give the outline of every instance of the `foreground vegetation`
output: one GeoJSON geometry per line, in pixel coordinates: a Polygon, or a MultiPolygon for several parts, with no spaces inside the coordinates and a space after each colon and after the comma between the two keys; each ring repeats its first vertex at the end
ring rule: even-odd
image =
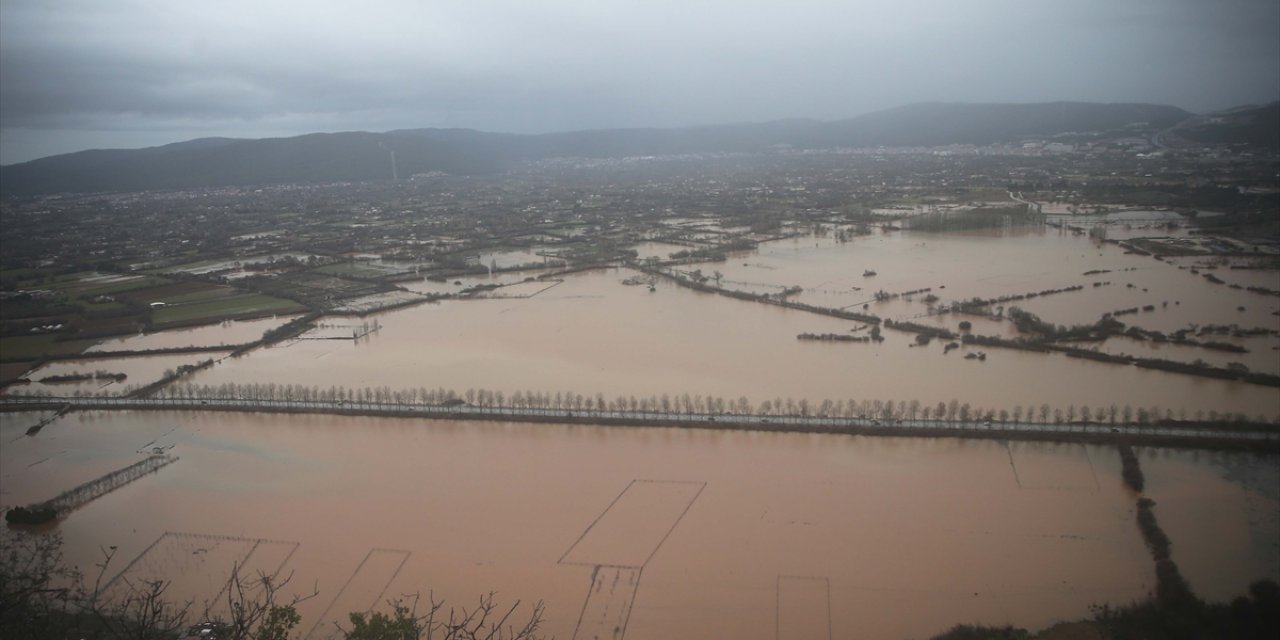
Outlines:
{"type": "MultiPolygon", "coordinates": [[[[297,604],[320,595],[316,592],[288,596],[290,576],[241,576],[233,569],[222,602],[172,601],[168,581],[124,583],[122,587],[109,587],[105,580],[115,555],[115,547],[106,550],[97,575],[89,580],[63,560],[60,535],[15,530],[0,531],[0,638],[39,640],[170,640],[193,635],[208,640],[289,640],[302,637],[297,604]],[[213,613],[215,609],[230,612],[221,618],[213,613]]],[[[520,603],[501,608],[490,593],[480,598],[474,607],[447,607],[443,601],[412,596],[387,602],[387,611],[351,611],[347,624],[337,628],[345,640],[538,640],[544,607],[539,602],[526,612],[520,612],[520,603]]]]}
{"type": "Polygon", "coordinates": [[[1121,606],[1103,605],[1095,606],[1093,616],[1088,620],[1057,625],[1036,633],[1012,626],[995,627],[962,624],[934,637],[933,640],[1053,640],[1057,638],[1098,638],[1110,640],[1272,640],[1280,636],[1280,585],[1273,581],[1265,580],[1250,585],[1247,596],[1241,596],[1227,603],[1211,603],[1195,598],[1177,603],[1166,603],[1156,598],[1121,606]]]}

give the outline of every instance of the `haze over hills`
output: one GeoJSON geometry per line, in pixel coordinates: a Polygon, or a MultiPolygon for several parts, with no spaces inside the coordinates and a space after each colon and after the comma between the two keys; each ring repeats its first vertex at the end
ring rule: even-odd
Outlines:
{"type": "Polygon", "coordinates": [[[1248,105],[1189,119],[1179,124],[1174,130],[1177,135],[1196,142],[1230,144],[1258,144],[1275,148],[1280,146],[1280,101],[1262,106],[1248,105]]]}
{"type": "MultiPolygon", "coordinates": [[[[53,156],[0,168],[0,195],[28,195],[62,192],[131,191],[227,186],[374,180],[391,178],[391,152],[400,178],[427,171],[481,173],[497,171],[514,162],[551,157],[616,157],[707,152],[757,151],[780,145],[804,148],[887,146],[933,146],[951,144],[990,144],[1071,132],[1123,131],[1139,125],[1146,129],[1167,129],[1194,117],[1176,106],[1061,102],[1032,104],[982,104],[926,103],[905,106],[838,121],[795,120],[673,129],[615,129],[532,135],[488,133],[465,129],[411,129],[383,133],[353,132],[266,139],[206,138],[151,148],[127,150],[94,150],[53,156]]],[[[1238,124],[1225,142],[1258,134],[1247,124],[1255,119],[1248,110],[1232,113],[1230,122],[1238,124]]],[[[1222,122],[1201,117],[1189,133],[1213,137],[1203,129],[1222,122]]],[[[1276,105],[1260,108],[1268,114],[1276,105]]]]}

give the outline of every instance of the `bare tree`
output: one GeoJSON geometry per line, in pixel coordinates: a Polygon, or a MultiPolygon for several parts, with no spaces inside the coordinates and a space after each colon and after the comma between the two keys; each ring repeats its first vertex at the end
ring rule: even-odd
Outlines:
{"type": "MultiPolygon", "coordinates": [[[[169,600],[169,581],[129,581],[125,577],[106,582],[117,548],[106,548],[91,586],[86,587],[81,574],[63,563],[60,535],[42,535],[0,529],[0,638],[90,638],[104,640],[172,640],[188,629],[194,603],[169,600]]],[[[444,603],[428,596],[429,610],[419,615],[417,595],[390,602],[393,613],[351,613],[352,628],[342,630],[348,639],[358,640],[535,640],[545,612],[542,601],[520,614],[520,602],[500,609],[492,593],[480,597],[475,607],[445,608],[444,603]]],[[[225,591],[225,601],[205,605],[201,626],[223,640],[289,640],[300,621],[296,605],[319,594],[313,589],[310,594],[280,598],[292,576],[277,580],[261,573],[255,578],[246,580],[234,566],[225,591]],[[226,605],[225,617],[212,610],[226,605]]]]}
{"type": "Polygon", "coordinates": [[[80,574],[64,565],[61,550],[61,534],[37,535],[5,528],[0,531],[0,638],[78,637],[77,620],[58,614],[69,609],[79,596],[80,574]]]}
{"type": "Polygon", "coordinates": [[[119,578],[120,587],[111,589],[110,595],[107,590],[113,584],[103,582],[116,552],[116,547],[112,546],[102,550],[104,560],[98,564],[99,570],[92,588],[84,594],[80,606],[90,614],[103,634],[109,638],[124,640],[161,640],[173,637],[186,627],[188,614],[192,605],[191,601],[179,603],[171,602],[166,595],[170,583],[164,580],[142,581],[134,582],[124,577],[119,578]]]}
{"type": "Polygon", "coordinates": [[[349,616],[350,628],[339,627],[346,640],[495,640],[536,640],[544,612],[543,602],[535,603],[528,615],[517,620],[513,618],[520,606],[519,600],[509,608],[499,608],[495,601],[493,592],[481,597],[474,608],[445,608],[445,602],[435,600],[433,595],[428,594],[426,613],[418,613],[420,598],[417,593],[387,602],[393,612],[353,613],[349,616]]]}
{"type": "MultiPolygon", "coordinates": [[[[233,566],[225,592],[227,609],[230,613],[226,623],[229,637],[236,640],[288,640],[291,630],[301,621],[296,609],[297,605],[318,595],[318,589],[314,588],[310,594],[292,596],[285,604],[278,599],[292,579],[292,573],[277,580],[274,576],[261,572],[252,580],[243,579],[240,574],[241,566],[233,566]]],[[[204,618],[209,619],[217,618],[206,606],[204,618]]]]}

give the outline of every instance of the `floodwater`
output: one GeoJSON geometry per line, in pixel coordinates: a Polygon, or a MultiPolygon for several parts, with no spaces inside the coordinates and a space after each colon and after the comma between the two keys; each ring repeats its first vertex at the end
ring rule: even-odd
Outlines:
{"type": "Polygon", "coordinates": [[[478,265],[497,268],[506,268],[523,265],[546,263],[549,259],[537,254],[541,247],[529,250],[492,251],[478,254],[478,265]]]}
{"type": "MultiPolygon", "coordinates": [[[[128,579],[173,578],[175,596],[211,599],[233,563],[293,577],[292,587],[321,592],[301,605],[304,637],[323,640],[346,613],[415,591],[465,606],[491,590],[502,603],[546,601],[546,635],[567,639],[625,627],[626,638],[926,638],[960,622],[1037,627],[1089,615],[1089,604],[1138,600],[1153,588],[1154,568],[1133,521],[1136,496],[1123,486],[1114,448],[1067,444],[311,416],[196,412],[83,412],[56,419],[32,438],[22,433],[48,414],[0,413],[0,504],[17,505],[42,500],[164,448],[181,460],[77,510],[61,524],[69,559],[90,571],[102,548],[117,547],[107,578],[131,565],[128,579]]],[[[1276,416],[1280,390],[1030,352],[987,349],[984,363],[887,329],[879,344],[800,342],[796,334],[867,332],[859,323],[693,291],[659,280],[656,291],[621,284],[637,272],[610,268],[508,288],[529,298],[452,300],[377,314],[378,330],[357,340],[295,340],[224,361],[191,377],[191,384],[262,383],[357,387],[482,389],[632,396],[700,394],[762,401],[788,399],[963,401],[991,409],[1112,405],[1276,416]]],[[[1199,322],[1280,329],[1276,299],[1214,284],[1186,269],[1053,230],[999,234],[886,234],[842,244],[814,237],[770,243],[721,263],[690,266],[747,291],[802,285],[800,300],[826,306],[861,306],[883,317],[949,326],[969,318],[978,334],[1015,336],[1009,322],[996,318],[930,314],[922,294],[876,303],[870,294],[930,288],[942,303],[1085,284],[1086,289],[1022,303],[1056,324],[1090,322],[1115,309],[1153,303],[1157,309],[1120,318],[1148,329],[1171,330],[1199,322]]],[[[1158,519],[1173,541],[1174,557],[1197,593],[1216,600],[1235,597],[1257,578],[1280,579],[1280,457],[1184,451],[1140,449],[1158,519]]],[[[128,385],[150,382],[167,369],[223,353],[55,362],[32,377],[98,369],[129,373],[128,385]]],[[[1275,371],[1276,336],[1239,339],[1251,352],[1238,356],[1253,369],[1275,371]]],[[[1237,356],[1172,345],[1159,354],[1215,362],[1237,356]]],[[[341,317],[316,338],[367,322],[341,317]]],[[[1145,348],[1117,339],[1103,348],[1136,353],[1145,348]]],[[[518,283],[531,273],[462,281],[518,283]]],[[[91,385],[47,385],[50,392],[92,391],[91,385]]]]}
{"type": "Polygon", "coordinates": [[[85,351],[92,352],[128,351],[175,348],[194,346],[229,346],[247,343],[261,338],[265,332],[279,327],[291,320],[295,316],[275,316],[266,318],[237,321],[231,321],[191,328],[170,330],[112,338],[99,342],[85,351]]]}
{"type": "Polygon", "coordinates": [[[642,260],[648,258],[657,258],[661,260],[668,260],[671,254],[681,251],[687,251],[691,247],[671,243],[651,241],[647,241],[635,245],[631,248],[637,252],[637,258],[642,260]]]}
{"type": "Polygon", "coordinates": [[[492,275],[485,274],[453,277],[444,282],[428,280],[412,281],[398,283],[399,286],[409,291],[426,294],[456,294],[467,288],[483,284],[491,284],[504,286],[523,282],[529,278],[539,276],[555,270],[530,269],[526,270],[507,272],[499,272],[492,275]]]}
{"type": "Polygon", "coordinates": [[[218,360],[227,356],[229,352],[200,352],[179,354],[53,361],[25,374],[31,384],[9,386],[0,393],[7,395],[28,395],[41,393],[57,396],[90,395],[122,395],[133,389],[158,381],[169,370],[185,365],[195,365],[209,359],[218,360]],[[39,383],[42,377],[78,374],[92,374],[98,371],[112,374],[123,373],[127,377],[119,382],[103,379],[55,383],[39,383]]]}
{"type": "MultiPolygon", "coordinates": [[[[255,351],[192,376],[193,384],[264,383],[357,387],[484,389],[504,391],[570,392],[605,397],[698,394],[759,402],[778,399],[919,401],[930,404],[958,399],[978,407],[1013,410],[1017,405],[1153,407],[1175,411],[1214,411],[1274,417],[1280,407],[1277,389],[1069,358],[1062,355],[988,349],[986,362],[964,359],[965,349],[945,355],[940,340],[927,347],[913,347],[913,335],[886,330],[883,344],[859,344],[797,341],[799,333],[847,333],[860,323],[692,291],[660,281],[656,291],[620,284],[636,272],[618,269],[566,275],[563,283],[527,299],[447,301],[378,314],[381,330],[360,341],[304,341],[255,351]]],[[[1029,277],[1013,286],[1014,291],[1043,289],[1045,280],[1029,277]]],[[[983,333],[1009,332],[1009,322],[989,321],[1000,330],[979,330],[983,333]]]]}
{"type": "MultiPolygon", "coordinates": [[[[494,589],[503,603],[546,601],[546,634],[572,639],[576,627],[591,628],[594,613],[630,604],[626,638],[718,637],[774,639],[776,625],[785,620],[792,637],[808,637],[814,616],[826,614],[835,637],[924,638],[962,621],[1040,627],[1087,614],[1090,603],[1137,600],[1151,589],[1155,570],[1134,523],[1134,495],[1121,485],[1118,454],[1110,447],[1061,444],[487,423],[286,415],[151,412],[83,414],[60,418],[32,438],[14,436],[33,414],[0,414],[5,504],[25,504],[138,460],[138,449],[168,445],[180,461],[80,508],[61,524],[69,560],[91,568],[103,546],[118,546],[108,578],[159,540],[128,577],[168,573],[182,597],[205,598],[228,569],[262,538],[252,566],[293,573],[293,587],[321,592],[302,606],[305,628],[396,595],[430,590],[458,605],[494,589]],[[625,583],[610,590],[596,583],[617,576],[625,583]]],[[[1175,556],[1195,588],[1209,597],[1237,595],[1255,579],[1280,577],[1274,542],[1279,501],[1247,477],[1275,478],[1276,458],[1237,454],[1188,454],[1151,449],[1143,455],[1159,518],[1174,541],[1175,556]]]]}
{"type": "Polygon", "coordinates": [[[1280,464],[1275,457],[1187,450],[1139,449],[1139,455],[1146,480],[1145,495],[1156,501],[1155,513],[1162,528],[1173,542],[1172,557],[1199,596],[1212,600],[1225,601],[1243,594],[1231,578],[1260,568],[1280,566],[1280,464]],[[1248,521],[1248,527],[1234,527],[1231,522],[1248,521]],[[1215,548],[1212,553],[1199,553],[1199,549],[1215,548]]]}
{"type": "MultiPolygon", "coordinates": [[[[1120,318],[1148,329],[1174,330],[1195,324],[1231,324],[1280,330],[1280,298],[1232,289],[1150,257],[1128,254],[1115,245],[1101,244],[1054,228],[939,234],[912,232],[873,235],[842,244],[823,238],[804,237],[768,243],[756,252],[735,255],[725,262],[691,266],[709,276],[720,270],[724,287],[775,294],[784,287],[801,286],[800,301],[831,307],[867,306],[869,312],[903,321],[929,313],[920,293],[914,296],[916,303],[898,308],[874,300],[877,290],[895,294],[926,289],[939,298],[938,305],[978,298],[987,299],[1083,285],[1084,290],[1007,303],[1033,312],[1057,324],[1085,324],[1097,321],[1103,314],[1136,306],[1157,305],[1155,313],[1120,318]],[[868,269],[877,275],[863,276],[868,269]],[[1111,284],[1094,287],[1095,282],[1111,284]]],[[[1276,287],[1274,271],[1243,271],[1232,275],[1244,285],[1276,287]]]]}

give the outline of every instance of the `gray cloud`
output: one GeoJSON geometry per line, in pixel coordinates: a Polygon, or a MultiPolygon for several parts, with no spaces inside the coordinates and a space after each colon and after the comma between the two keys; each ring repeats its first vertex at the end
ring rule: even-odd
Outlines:
{"type": "Polygon", "coordinates": [[[206,135],[290,135],[308,131],[453,126],[531,132],[618,126],[668,126],[795,117],[840,118],[915,101],[1149,101],[1203,111],[1280,97],[1280,4],[1272,0],[1072,0],[761,1],[757,0],[384,0],[369,2],[225,2],[5,0],[0,15],[0,163],[94,146],[142,146],[206,135]]]}

